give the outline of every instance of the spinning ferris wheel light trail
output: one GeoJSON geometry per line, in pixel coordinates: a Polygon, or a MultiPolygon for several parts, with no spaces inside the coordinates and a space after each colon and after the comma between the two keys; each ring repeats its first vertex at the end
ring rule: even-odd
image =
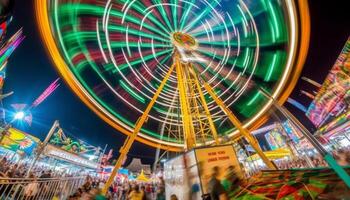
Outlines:
{"type": "Polygon", "coordinates": [[[307,4],[304,0],[296,1],[288,0],[284,1],[270,0],[249,1],[241,0],[226,1],[188,0],[171,0],[167,1],[151,0],[138,1],[62,0],[36,1],[38,24],[44,41],[59,71],[76,94],[100,117],[120,132],[129,136],[122,148],[115,170],[120,166],[133,141],[137,140],[148,145],[174,151],[180,151],[206,145],[218,144],[223,137],[233,138],[242,135],[247,139],[270,168],[275,168],[262,152],[255,139],[249,133],[248,128],[258,126],[272,102],[259,93],[260,86],[270,92],[272,97],[280,102],[285,101],[295,84],[305,58],[308,44],[308,22],[308,13],[303,10],[307,4]],[[158,133],[158,127],[165,125],[167,132],[163,134],[158,133]]]}

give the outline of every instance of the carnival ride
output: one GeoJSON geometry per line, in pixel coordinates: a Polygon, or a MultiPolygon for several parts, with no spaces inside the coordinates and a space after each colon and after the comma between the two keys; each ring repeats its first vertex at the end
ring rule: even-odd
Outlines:
{"type": "Polygon", "coordinates": [[[200,146],[213,145],[228,142],[243,136],[252,146],[269,168],[274,169],[274,165],[267,159],[249,130],[257,127],[264,121],[266,112],[273,102],[260,91],[268,92],[272,99],[282,103],[287,99],[297,80],[304,62],[308,47],[309,33],[309,20],[307,2],[302,0],[296,1],[259,0],[255,1],[235,0],[231,1],[181,0],[160,1],[156,0],[133,1],[65,0],[36,1],[36,13],[40,32],[48,50],[57,68],[75,93],[102,119],[128,137],[120,151],[120,156],[114,171],[120,167],[134,140],[159,148],[172,151],[181,151],[200,146]]]}

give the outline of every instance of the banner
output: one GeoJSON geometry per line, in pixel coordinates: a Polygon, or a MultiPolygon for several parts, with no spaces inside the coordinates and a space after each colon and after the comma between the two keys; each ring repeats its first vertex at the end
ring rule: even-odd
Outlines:
{"type": "Polygon", "coordinates": [[[16,129],[12,128],[10,128],[7,133],[2,139],[0,142],[0,146],[9,150],[22,154],[24,153],[28,155],[31,155],[34,150],[37,146],[40,141],[39,139],[35,137],[16,129]]]}

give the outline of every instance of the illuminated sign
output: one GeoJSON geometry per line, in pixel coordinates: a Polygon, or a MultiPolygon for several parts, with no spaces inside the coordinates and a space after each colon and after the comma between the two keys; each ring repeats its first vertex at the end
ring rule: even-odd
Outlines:
{"type": "Polygon", "coordinates": [[[86,167],[92,168],[96,169],[98,167],[98,163],[96,163],[78,156],[74,154],[70,153],[59,148],[57,148],[51,145],[47,145],[45,148],[44,154],[48,156],[56,157],[56,158],[64,160],[69,162],[72,163],[86,167]]]}
{"type": "Polygon", "coordinates": [[[10,128],[0,142],[0,146],[6,149],[20,153],[24,153],[28,155],[31,155],[33,151],[37,146],[40,141],[39,139],[35,137],[16,129],[12,128],[10,128]]]}

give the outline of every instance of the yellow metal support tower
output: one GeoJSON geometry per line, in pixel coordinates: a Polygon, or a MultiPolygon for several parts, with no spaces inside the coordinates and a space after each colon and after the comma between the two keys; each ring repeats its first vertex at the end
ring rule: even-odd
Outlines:
{"type": "Polygon", "coordinates": [[[194,126],[193,126],[191,113],[189,105],[189,98],[187,97],[188,91],[186,80],[186,78],[183,67],[184,67],[181,61],[180,55],[176,52],[174,56],[174,62],[176,66],[176,70],[178,85],[179,95],[179,99],[181,108],[182,120],[184,136],[186,149],[188,150],[194,148],[196,145],[196,140],[194,126]]]}
{"type": "MultiPolygon", "coordinates": [[[[148,115],[164,87],[174,69],[176,69],[177,80],[178,84],[179,99],[181,111],[185,149],[189,150],[196,147],[197,136],[202,138],[203,142],[203,145],[206,145],[206,137],[213,137],[215,144],[219,144],[218,135],[201,87],[198,76],[191,63],[182,63],[181,57],[180,53],[175,50],[173,59],[173,63],[147,107],[140,118],[138,120],[132,134],[128,136],[120,150],[120,154],[115,166],[108,180],[103,189],[103,193],[106,194],[125,158],[142,127],[145,122],[147,121],[148,115]]],[[[209,84],[203,81],[204,88],[227,115],[232,123],[248,141],[270,169],[276,169],[275,165],[268,159],[260,148],[256,139],[242,125],[230,110],[223,102],[213,91],[209,84]]]]}

